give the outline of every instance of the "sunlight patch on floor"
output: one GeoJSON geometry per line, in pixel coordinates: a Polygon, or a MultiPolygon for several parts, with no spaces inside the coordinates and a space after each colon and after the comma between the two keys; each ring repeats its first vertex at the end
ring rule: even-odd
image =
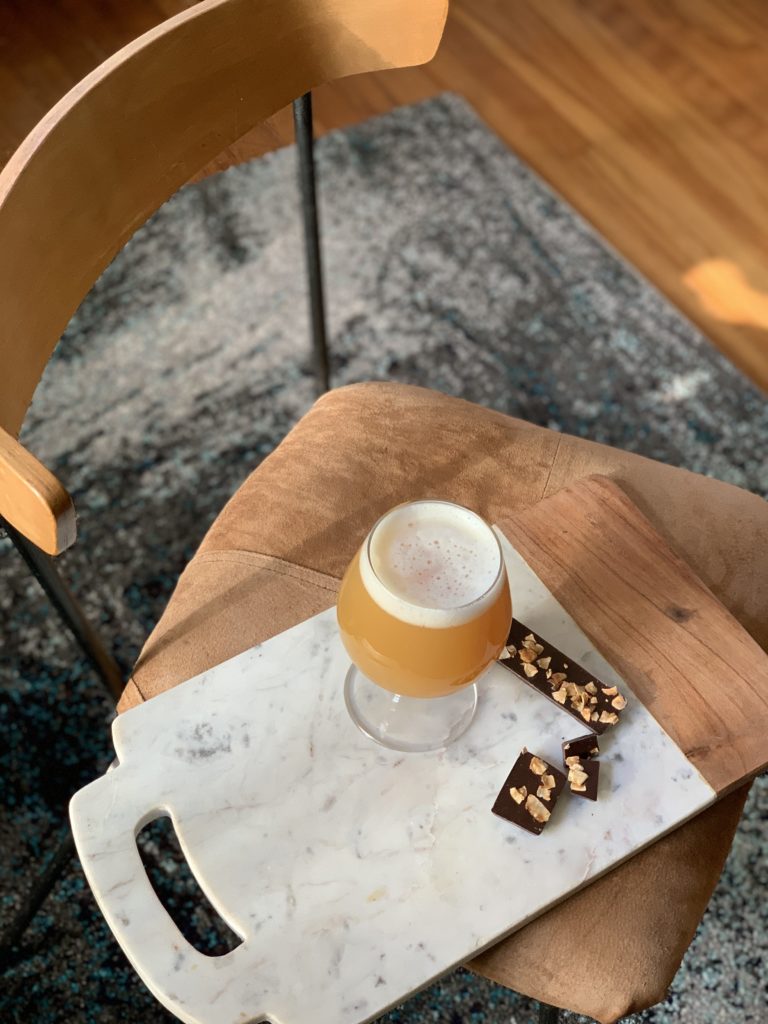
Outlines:
{"type": "Polygon", "coordinates": [[[727,259],[710,259],[701,262],[689,269],[683,277],[684,284],[695,293],[707,313],[721,321],[768,330],[768,292],[755,287],[748,281],[744,272],[739,266],[727,259]]]}

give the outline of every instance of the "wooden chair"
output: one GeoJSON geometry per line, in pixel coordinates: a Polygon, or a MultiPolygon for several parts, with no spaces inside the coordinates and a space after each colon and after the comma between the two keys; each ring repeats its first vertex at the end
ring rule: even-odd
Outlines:
{"type": "MultiPolygon", "coordinates": [[[[207,0],[143,36],[102,65],[57,105],[27,139],[0,177],[0,359],[6,371],[0,381],[0,513],[28,551],[55,556],[75,541],[74,509],[64,486],[15,439],[43,368],[71,315],[107,263],[150,214],[224,148],[258,123],[321,82],[366,71],[428,61],[438,45],[446,13],[446,0],[280,0],[207,0]]],[[[525,507],[568,482],[597,470],[618,479],[660,530],[762,643],[768,643],[768,555],[757,539],[768,524],[765,503],[738,489],[608,448],[549,432],[460,401],[405,386],[380,384],[341,389],[325,395],[228,503],[187,570],[142,654],[120,702],[121,711],[331,604],[340,574],[376,514],[398,501],[424,493],[471,504],[488,518],[525,507]],[[439,460],[427,450],[422,438],[440,435],[445,451],[439,460]],[[318,445],[329,456],[318,466],[318,445]],[[377,460],[375,479],[367,470],[377,460]]],[[[742,790],[511,937],[470,966],[543,1000],[610,1021],[661,998],[703,912],[728,850],[746,792],[742,790]],[[582,966],[550,959],[542,972],[541,949],[556,950],[575,928],[581,937],[582,966]],[[585,934],[584,920],[602,925],[585,934]]],[[[543,1020],[556,1020],[557,1011],[544,1005],[543,1020]]]]}

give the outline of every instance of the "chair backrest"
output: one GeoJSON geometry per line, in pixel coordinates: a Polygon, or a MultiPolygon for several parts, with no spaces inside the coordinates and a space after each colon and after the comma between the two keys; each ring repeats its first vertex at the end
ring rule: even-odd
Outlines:
{"type": "Polygon", "coordinates": [[[448,12],[445,0],[206,0],[136,39],[95,70],[65,96],[31,132],[0,175],[0,514],[42,549],[55,555],[74,542],[74,509],[65,488],[17,440],[19,429],[45,366],[66,325],[95,280],[133,233],[176,191],[226,147],[294,99],[322,83],[358,73],[424,63],[434,56],[448,12]]]}

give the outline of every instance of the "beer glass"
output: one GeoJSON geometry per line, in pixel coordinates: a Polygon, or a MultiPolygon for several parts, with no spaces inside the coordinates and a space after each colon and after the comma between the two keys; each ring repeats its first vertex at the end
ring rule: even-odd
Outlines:
{"type": "Polygon", "coordinates": [[[466,730],[473,719],[477,704],[476,681],[504,649],[513,613],[501,547],[493,531],[475,512],[450,502],[424,499],[397,506],[378,519],[348,568],[340,587],[337,614],[341,638],[353,663],[345,682],[345,701],[353,721],[369,737],[386,746],[403,751],[425,751],[445,748],[466,730]]]}

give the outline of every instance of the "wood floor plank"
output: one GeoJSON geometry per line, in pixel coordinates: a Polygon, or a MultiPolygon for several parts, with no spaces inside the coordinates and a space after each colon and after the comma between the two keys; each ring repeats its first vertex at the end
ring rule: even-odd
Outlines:
{"type": "MultiPolygon", "coordinates": [[[[448,90],[462,94],[492,129],[597,227],[607,239],[701,327],[720,349],[768,392],[768,249],[764,243],[768,221],[768,3],[761,0],[488,0],[452,0],[443,44],[430,66],[349,79],[318,90],[314,100],[318,132],[335,129],[448,90]]],[[[0,165],[61,95],[108,55],[158,22],[191,6],[195,0],[0,0],[0,165]]],[[[207,174],[289,143],[293,137],[290,109],[231,146],[213,162],[207,174]]]]}

